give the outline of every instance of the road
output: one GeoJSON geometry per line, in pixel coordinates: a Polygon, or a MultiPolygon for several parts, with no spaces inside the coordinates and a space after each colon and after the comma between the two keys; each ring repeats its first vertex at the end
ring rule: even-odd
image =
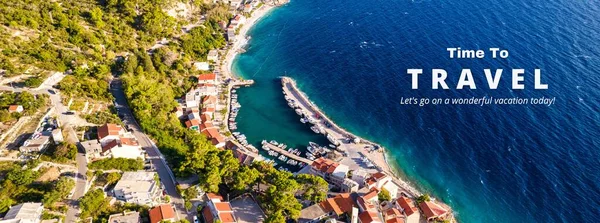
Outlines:
{"type": "Polygon", "coordinates": [[[181,219],[185,218],[192,223],[192,215],[189,215],[185,209],[184,205],[184,201],[181,196],[177,192],[175,178],[171,170],[167,164],[163,156],[160,152],[157,147],[143,131],[135,119],[131,110],[128,105],[127,99],[122,87],[122,81],[116,77],[111,82],[111,88],[110,90],[115,99],[115,105],[122,120],[125,125],[129,125],[132,130],[134,135],[138,140],[140,144],[145,150],[151,158],[152,165],[156,170],[167,193],[170,197],[172,203],[175,207],[178,218],[181,219]]]}
{"type": "MultiPolygon", "coordinates": [[[[45,80],[39,87],[34,89],[26,88],[17,88],[6,86],[0,86],[0,90],[4,91],[19,92],[26,91],[36,95],[39,94],[48,94],[53,107],[54,107],[57,118],[64,131],[67,135],[67,141],[78,144],[79,140],[72,126],[77,126],[90,125],[86,120],[74,115],[70,115],[64,114],[69,110],[62,102],[60,92],[56,89],[53,86],[60,82],[65,75],[62,73],[57,72],[45,80]]],[[[78,199],[86,193],[87,187],[87,160],[84,151],[78,151],[76,159],[77,164],[76,185],[75,190],[69,202],[70,204],[64,221],[68,223],[77,222],[79,212],[78,199]]]]}

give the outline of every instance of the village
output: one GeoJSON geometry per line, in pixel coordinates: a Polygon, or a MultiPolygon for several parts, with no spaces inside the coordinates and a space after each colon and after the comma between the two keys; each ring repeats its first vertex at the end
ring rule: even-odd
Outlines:
{"type": "MultiPolygon", "coordinates": [[[[26,104],[11,104],[6,108],[8,114],[18,119],[2,133],[3,160],[36,164],[38,171],[53,172],[55,179],[69,178],[75,182],[65,193],[65,210],[49,209],[46,201],[12,204],[0,222],[96,222],[91,217],[78,219],[88,213],[79,209],[89,204],[87,200],[110,198],[110,207],[123,206],[147,207],[147,213],[130,210],[108,216],[108,222],[263,222],[268,218],[258,199],[251,193],[230,199],[229,194],[204,192],[194,179],[182,179],[175,176],[170,165],[152,139],[144,133],[123,92],[121,80],[113,79],[110,84],[110,90],[114,97],[114,109],[118,118],[101,124],[89,123],[71,109],[71,101],[65,104],[60,91],[54,87],[66,74],[57,73],[36,88],[18,88],[3,86],[2,90],[34,95],[37,100],[46,97],[50,99],[36,114],[32,131],[19,136],[21,122],[35,118],[21,114],[32,108],[26,104]],[[77,146],[67,154],[75,161],[58,162],[59,158],[52,155],[70,143],[77,146]]],[[[382,147],[354,136],[338,127],[305,98],[291,79],[282,78],[283,93],[295,104],[294,109],[300,110],[303,118],[314,119],[315,127],[334,145],[330,148],[310,147],[323,151],[300,153],[265,141],[261,149],[270,148],[286,160],[291,160],[300,167],[292,175],[305,174],[321,177],[328,183],[325,200],[313,202],[298,197],[302,207],[296,222],[305,223],[328,222],[388,223],[397,222],[450,222],[455,220],[449,207],[415,190],[405,182],[398,180],[386,163],[382,147]]],[[[227,48],[209,50],[205,61],[194,61],[193,66],[199,72],[191,89],[180,98],[175,98],[177,105],[172,112],[185,128],[202,134],[218,150],[231,150],[241,166],[264,163],[275,166],[278,162],[244,140],[240,133],[233,134],[237,128],[235,121],[237,110],[242,109],[237,99],[236,88],[253,85],[253,80],[241,80],[230,74],[231,62],[247,42],[245,31],[262,15],[286,2],[264,2],[257,0],[232,0],[227,3],[233,16],[230,21],[221,21],[219,25],[228,42],[227,48]]],[[[159,49],[165,41],[159,41],[153,49],[159,49]]],[[[279,167],[280,171],[289,172],[287,168],[279,167]]]]}

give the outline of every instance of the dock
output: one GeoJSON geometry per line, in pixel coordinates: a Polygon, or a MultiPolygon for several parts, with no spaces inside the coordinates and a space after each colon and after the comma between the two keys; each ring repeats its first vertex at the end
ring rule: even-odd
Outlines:
{"type": "Polygon", "coordinates": [[[418,190],[407,182],[399,179],[387,162],[385,155],[384,148],[373,142],[357,136],[340,127],[323,113],[302,91],[298,89],[295,81],[291,78],[283,76],[281,80],[283,94],[290,99],[294,101],[294,105],[293,109],[301,109],[303,114],[300,117],[310,117],[317,120],[314,124],[323,127],[321,133],[330,138],[337,140],[340,144],[338,150],[344,151],[348,154],[337,162],[347,165],[353,170],[360,169],[370,173],[382,172],[393,177],[393,182],[405,193],[415,197],[421,194],[418,190]],[[365,162],[361,161],[364,157],[368,160],[375,166],[369,167],[365,162]]]}
{"type": "Polygon", "coordinates": [[[285,156],[291,159],[311,165],[313,162],[313,161],[306,158],[301,157],[297,155],[291,153],[286,150],[276,146],[270,143],[265,143],[264,145],[268,147],[270,149],[279,153],[280,154],[285,156]]]}

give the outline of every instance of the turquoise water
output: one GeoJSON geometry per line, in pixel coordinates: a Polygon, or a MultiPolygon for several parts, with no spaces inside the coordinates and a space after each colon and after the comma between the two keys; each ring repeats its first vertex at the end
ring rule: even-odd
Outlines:
{"type": "Polygon", "coordinates": [[[600,121],[600,86],[600,61],[600,5],[593,1],[542,0],[424,1],[293,0],[290,4],[275,10],[251,30],[252,39],[246,53],[239,55],[234,65],[234,72],[257,83],[253,87],[238,89],[241,107],[237,127],[255,144],[264,139],[281,141],[299,149],[309,141],[325,142],[324,137],[314,134],[285,103],[277,77],[284,75],[296,78],[300,88],[332,119],[341,126],[359,135],[379,143],[387,148],[393,162],[409,179],[453,207],[461,222],[592,222],[600,217],[600,121]],[[557,97],[553,106],[518,105],[498,106],[464,106],[452,105],[423,107],[399,105],[400,97],[435,97],[446,98],[483,97],[557,97]],[[433,68],[448,69],[450,86],[455,85],[461,68],[472,68],[477,85],[477,90],[431,90],[428,72],[433,68]],[[482,72],[483,68],[526,69],[526,90],[511,90],[510,74],[503,75],[498,90],[489,90],[482,72]],[[448,59],[446,47],[461,47],[465,49],[483,49],[498,47],[509,50],[509,59],[448,59]],[[422,76],[419,90],[411,90],[411,78],[405,73],[408,68],[422,68],[427,72],[422,76]],[[543,82],[549,85],[549,90],[534,90],[531,70],[541,68],[543,82]]]}

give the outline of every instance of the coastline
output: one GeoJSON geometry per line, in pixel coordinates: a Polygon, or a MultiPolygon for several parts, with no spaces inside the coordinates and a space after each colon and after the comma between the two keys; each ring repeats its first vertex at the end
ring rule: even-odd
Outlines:
{"type": "Polygon", "coordinates": [[[232,78],[234,79],[240,76],[233,75],[232,70],[233,62],[237,56],[243,48],[248,42],[247,35],[249,30],[262,18],[267,15],[272,10],[278,7],[278,6],[266,4],[263,4],[260,8],[256,9],[252,14],[246,21],[244,25],[240,28],[239,33],[235,37],[232,47],[228,50],[224,60],[221,64],[220,67],[221,74],[223,74],[225,78],[232,78]]]}
{"type": "MultiPolygon", "coordinates": [[[[356,150],[364,150],[360,153],[372,161],[378,170],[392,177],[392,180],[399,186],[402,191],[415,198],[424,194],[414,186],[410,181],[403,179],[395,168],[389,163],[388,159],[389,155],[384,147],[376,143],[354,134],[345,129],[340,127],[334,122],[329,119],[324,112],[308,98],[297,86],[295,80],[287,77],[282,77],[282,84],[285,78],[288,78],[303,98],[309,102],[311,107],[341,133],[345,135],[360,139],[360,148],[356,150]],[[367,152],[363,145],[369,145],[379,149],[372,152],[367,152]]],[[[264,4],[253,12],[252,16],[248,18],[235,37],[234,43],[227,53],[224,60],[221,64],[219,68],[224,78],[241,79],[239,75],[233,73],[233,63],[237,56],[249,41],[248,32],[258,21],[274,9],[282,5],[272,5],[264,4]]],[[[450,210],[452,222],[457,222],[452,208],[448,205],[436,199],[436,203],[450,210]]],[[[229,117],[231,100],[229,96],[226,117],[229,117]]],[[[229,92],[231,92],[233,85],[229,85],[229,92]]],[[[228,126],[226,130],[231,131],[228,126]]]]}

